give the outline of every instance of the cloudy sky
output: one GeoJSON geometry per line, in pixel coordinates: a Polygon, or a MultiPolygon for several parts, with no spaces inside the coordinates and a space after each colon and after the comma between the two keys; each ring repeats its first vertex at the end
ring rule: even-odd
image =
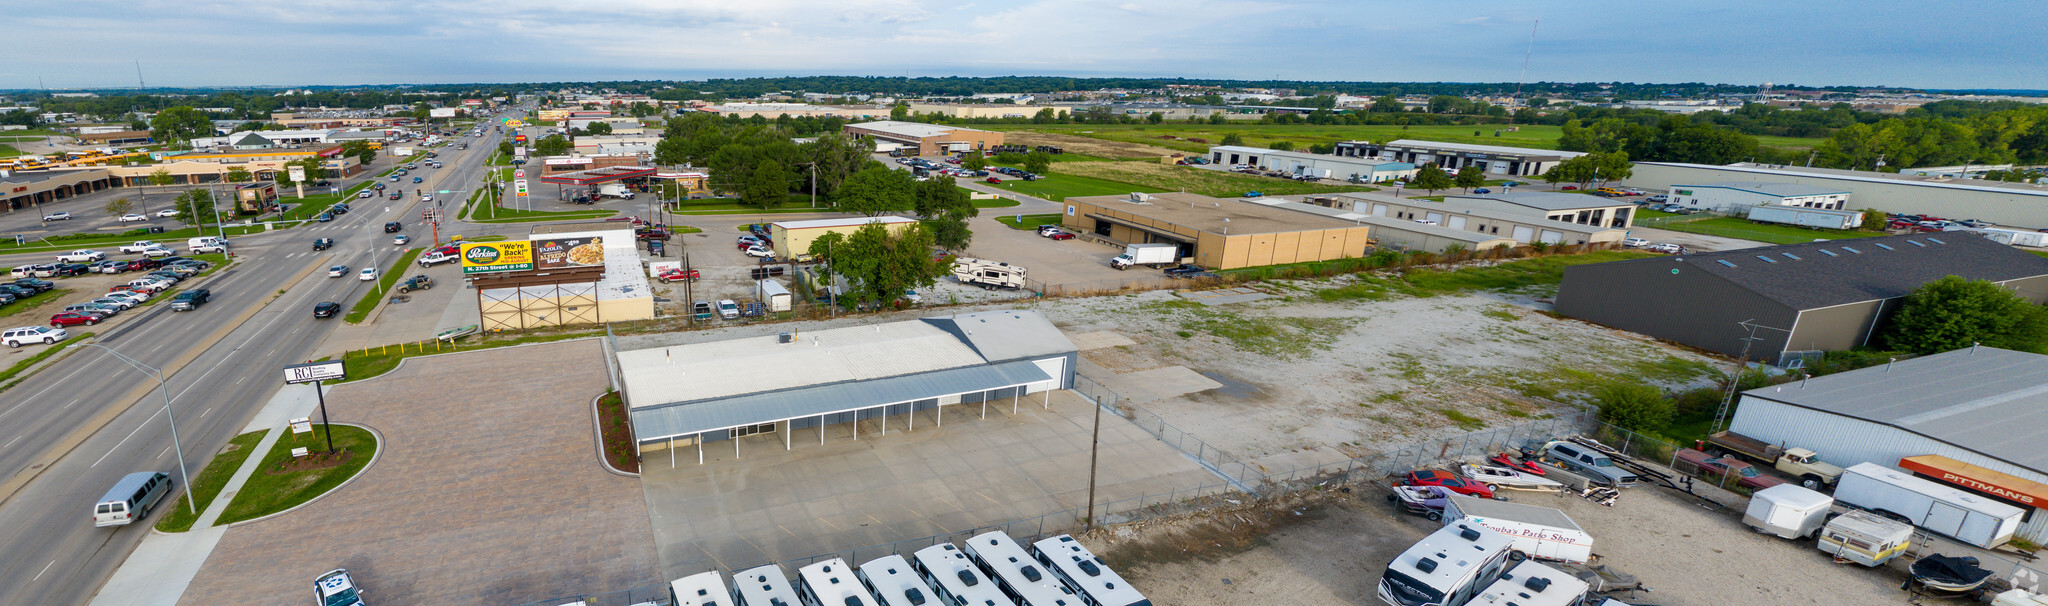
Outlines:
{"type": "Polygon", "coordinates": [[[1931,0],[1910,3],[1875,0],[1566,0],[1555,2],[1476,0],[1454,3],[1372,0],[402,0],[0,0],[0,14],[9,15],[6,60],[0,62],[0,89],[135,86],[137,60],[149,86],[202,86],[619,80],[802,75],[1046,75],[1398,81],[1516,81],[1539,18],[1527,81],[1602,81],[2048,89],[2043,20],[1996,3],[1931,0]]]}

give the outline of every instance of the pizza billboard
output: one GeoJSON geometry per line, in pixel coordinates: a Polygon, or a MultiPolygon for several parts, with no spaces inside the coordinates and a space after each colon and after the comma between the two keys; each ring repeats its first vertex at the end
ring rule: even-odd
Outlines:
{"type": "Polygon", "coordinates": [[[530,270],[534,269],[533,249],[530,241],[514,241],[479,243],[466,243],[461,246],[460,255],[462,270],[465,275],[474,274],[530,270]]]}
{"type": "Polygon", "coordinates": [[[605,253],[601,237],[575,237],[532,240],[535,269],[545,270],[604,265],[605,253]]]}

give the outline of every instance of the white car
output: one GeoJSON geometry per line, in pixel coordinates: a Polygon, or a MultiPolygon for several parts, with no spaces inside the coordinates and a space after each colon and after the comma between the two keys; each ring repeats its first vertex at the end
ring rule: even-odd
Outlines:
{"type": "Polygon", "coordinates": [[[171,249],[162,247],[158,247],[142,251],[144,257],[157,258],[173,256],[177,253],[171,249]]]}
{"type": "Polygon", "coordinates": [[[337,278],[346,276],[350,271],[351,267],[344,265],[338,265],[330,268],[328,275],[331,278],[337,278]]]}
{"type": "Polygon", "coordinates": [[[744,250],[746,255],[750,257],[765,258],[773,257],[774,254],[772,250],[761,246],[751,246],[744,250]]]}
{"type": "Polygon", "coordinates": [[[1631,237],[1623,240],[1621,245],[1631,248],[1638,248],[1650,245],[1650,241],[1644,238],[1631,237]]]}
{"type": "Polygon", "coordinates": [[[365,199],[373,197],[374,193],[370,190],[366,189],[358,193],[357,197],[360,198],[365,199]]]}
{"type": "Polygon", "coordinates": [[[133,308],[138,303],[121,297],[102,297],[89,301],[89,303],[111,306],[124,311],[133,308]]]}
{"type": "Polygon", "coordinates": [[[150,295],[133,291],[120,291],[110,293],[104,298],[117,298],[127,300],[134,304],[139,304],[148,300],[150,295]]]}
{"type": "Polygon", "coordinates": [[[409,235],[401,234],[393,237],[393,244],[401,246],[409,244],[412,238],[409,235]]]}
{"type": "Polygon", "coordinates": [[[717,308],[718,312],[723,319],[735,319],[739,317],[739,307],[735,301],[728,299],[722,299],[717,302],[717,308]]]}
{"type": "Polygon", "coordinates": [[[118,219],[119,222],[130,222],[147,221],[149,218],[141,214],[130,213],[120,216],[118,219]]]}
{"type": "Polygon", "coordinates": [[[8,329],[4,333],[0,333],[0,340],[4,340],[5,344],[10,347],[17,348],[23,345],[39,343],[46,344],[53,344],[68,338],[68,333],[62,328],[46,326],[37,326],[8,329]]]}
{"type": "Polygon", "coordinates": [[[358,279],[361,281],[371,281],[376,280],[379,276],[379,270],[375,267],[365,267],[358,272],[358,279]]]}
{"type": "Polygon", "coordinates": [[[174,217],[178,214],[176,209],[163,209],[152,214],[155,216],[161,218],[169,218],[174,217]]]}
{"type": "Polygon", "coordinates": [[[61,262],[80,263],[87,263],[100,261],[105,259],[105,254],[95,250],[85,249],[80,249],[56,256],[56,260],[61,262]]]}
{"type": "Polygon", "coordinates": [[[55,212],[44,217],[43,220],[45,221],[68,220],[72,218],[71,212],[55,212]]]}
{"type": "Polygon", "coordinates": [[[1682,246],[1670,243],[1659,243],[1647,247],[1647,250],[1670,254],[1681,254],[1685,251],[1682,246]]]}

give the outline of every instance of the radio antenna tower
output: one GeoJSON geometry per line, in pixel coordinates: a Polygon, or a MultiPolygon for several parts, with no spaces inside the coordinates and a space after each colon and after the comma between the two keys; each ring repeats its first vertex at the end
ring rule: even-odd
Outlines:
{"type": "Polygon", "coordinates": [[[146,88],[143,79],[142,71],[141,71],[139,63],[139,58],[135,62],[138,79],[138,89],[142,89],[146,88]]]}
{"type": "MultiPolygon", "coordinates": [[[[1517,87],[1511,99],[1520,99],[1523,85],[1526,79],[1526,73],[1533,51],[1533,44],[1538,26],[1540,25],[1540,17],[1532,25],[1531,34],[1525,55],[1525,61],[1518,76],[1517,87]]],[[[1514,122],[1513,112],[1510,112],[1508,124],[1512,126],[1514,122]]]]}

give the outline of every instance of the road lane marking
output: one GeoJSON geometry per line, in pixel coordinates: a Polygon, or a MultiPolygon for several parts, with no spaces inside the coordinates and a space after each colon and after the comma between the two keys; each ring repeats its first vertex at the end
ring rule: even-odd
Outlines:
{"type": "Polygon", "coordinates": [[[200,414],[200,418],[202,418],[208,414],[209,412],[210,414],[211,406],[204,411],[200,414]]]}
{"type": "Polygon", "coordinates": [[[171,452],[172,447],[166,447],[159,455],[156,459],[160,459],[171,452]]]}
{"type": "Polygon", "coordinates": [[[4,445],[0,445],[0,448],[5,448],[6,446],[10,446],[17,441],[18,441],[23,437],[25,437],[25,433],[23,436],[17,436],[15,439],[11,440],[4,445]]]}
{"type": "Polygon", "coordinates": [[[33,578],[32,577],[32,581],[39,580],[41,576],[47,572],[54,564],[56,560],[53,560],[33,578]]]}
{"type": "Polygon", "coordinates": [[[82,401],[82,397],[78,399],[75,399],[69,403],[68,403],[59,409],[67,409],[73,405],[77,404],[78,402],[82,401]]]}

